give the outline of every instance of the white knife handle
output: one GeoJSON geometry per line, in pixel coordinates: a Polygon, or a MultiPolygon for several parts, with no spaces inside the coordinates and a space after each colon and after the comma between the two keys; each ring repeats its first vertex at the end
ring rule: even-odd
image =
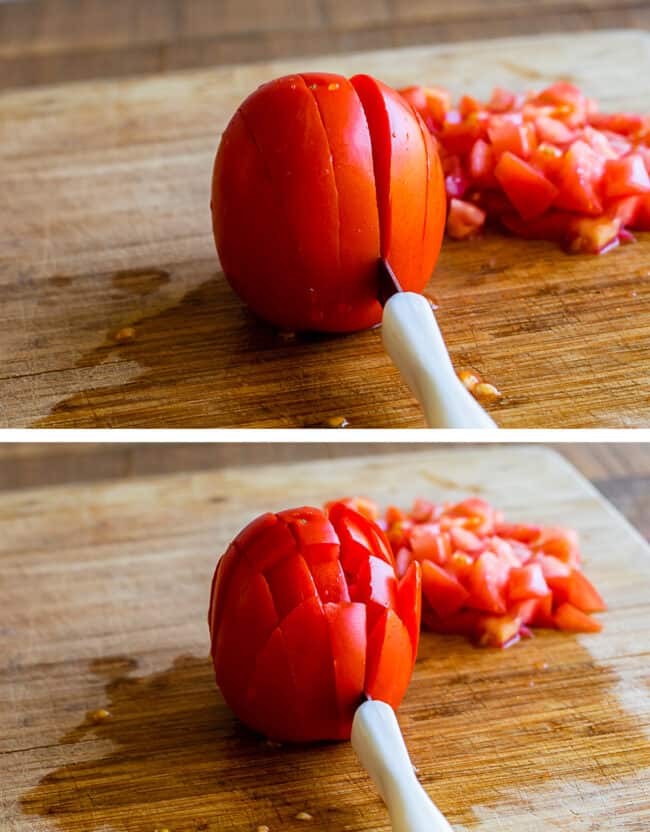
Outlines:
{"type": "Polygon", "coordinates": [[[352,726],[351,743],[359,759],[375,784],[388,810],[393,832],[453,832],[452,828],[428,796],[416,778],[394,711],[387,703],[374,700],[365,702],[357,709],[352,726]]]}
{"type": "Polygon", "coordinates": [[[384,347],[422,407],[428,426],[436,428],[497,428],[496,424],[469,392],[456,375],[429,301],[421,295],[410,292],[400,292],[389,298],[384,307],[382,327],[382,338],[384,347]]]}

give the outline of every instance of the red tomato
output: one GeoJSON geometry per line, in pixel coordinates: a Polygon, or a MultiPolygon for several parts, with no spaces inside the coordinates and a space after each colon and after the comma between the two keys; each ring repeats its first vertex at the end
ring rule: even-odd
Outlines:
{"type": "Polygon", "coordinates": [[[332,504],[328,515],[316,508],[302,508],[260,516],[236,537],[218,564],[212,586],[209,615],[211,652],[218,684],[225,699],[238,717],[252,728],[276,740],[305,741],[349,738],[353,715],[364,694],[386,701],[397,709],[406,690],[416,657],[420,618],[420,567],[411,563],[403,580],[398,582],[390,547],[379,526],[343,503],[332,504]]]}
{"type": "Polygon", "coordinates": [[[595,619],[576,608],[569,603],[563,603],[556,611],[554,615],[554,620],[557,627],[562,630],[576,632],[600,632],[602,629],[602,624],[595,619]]]}
{"type": "Polygon", "coordinates": [[[599,195],[600,182],[604,171],[605,160],[584,142],[578,140],[571,145],[564,158],[563,163],[559,176],[559,193],[555,201],[556,206],[564,209],[590,215],[597,215],[602,213],[602,205],[599,195]]]}
{"type": "Polygon", "coordinates": [[[452,198],[450,201],[449,213],[447,221],[447,235],[453,239],[464,239],[474,235],[483,227],[486,217],[485,211],[473,204],[463,200],[452,198]]]}
{"type": "Polygon", "coordinates": [[[605,162],[605,184],[604,191],[607,198],[641,195],[650,192],[650,179],[645,167],[643,158],[637,154],[633,154],[619,159],[611,159],[605,162]]]}
{"type": "Polygon", "coordinates": [[[224,272],[234,289],[258,316],[286,330],[352,331],[372,326],[381,319],[381,307],[377,299],[376,272],[378,257],[388,256],[403,288],[421,292],[430,275],[438,255],[444,226],[445,204],[442,173],[432,136],[410,106],[393,90],[365,75],[348,80],[336,75],[311,73],[284,77],[263,85],[243,102],[225,130],[216,156],[212,186],[212,211],[215,240],[224,272]]]}
{"type": "Polygon", "coordinates": [[[484,500],[472,497],[454,505],[436,505],[426,500],[418,499],[410,515],[400,519],[402,529],[395,549],[400,573],[404,573],[413,561],[421,562],[423,600],[422,619],[425,626],[437,632],[462,634],[485,646],[505,647],[515,643],[522,636],[532,636],[529,627],[595,630],[601,625],[583,621],[574,612],[581,614],[605,611],[603,599],[580,569],[579,537],[573,530],[504,522],[503,516],[484,500]]]}
{"type": "Polygon", "coordinates": [[[521,216],[526,220],[538,217],[548,209],[558,194],[557,188],[541,173],[537,171],[530,165],[510,152],[504,152],[495,168],[495,175],[509,199],[516,208],[521,216]]]}

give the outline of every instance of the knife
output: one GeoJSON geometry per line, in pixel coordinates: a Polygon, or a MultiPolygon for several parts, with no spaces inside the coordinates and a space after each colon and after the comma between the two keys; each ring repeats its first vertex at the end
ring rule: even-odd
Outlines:
{"type": "Polygon", "coordinates": [[[381,257],[378,262],[379,284],[378,298],[383,307],[382,340],[385,349],[423,409],[428,428],[497,428],[496,424],[457,377],[429,301],[421,294],[403,291],[388,261],[381,257]]]}
{"type": "Polygon", "coordinates": [[[368,699],[357,708],[352,724],[351,743],[360,761],[372,779],[388,810],[393,832],[453,832],[452,828],[418,781],[394,712],[391,706],[381,701],[368,699]]]}

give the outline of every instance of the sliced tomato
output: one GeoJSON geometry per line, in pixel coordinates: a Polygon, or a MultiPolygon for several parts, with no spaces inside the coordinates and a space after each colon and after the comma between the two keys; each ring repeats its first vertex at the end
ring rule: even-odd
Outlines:
{"type": "Polygon", "coordinates": [[[444,618],[459,611],[469,598],[469,593],[455,576],[431,561],[423,561],[422,566],[422,590],[427,603],[440,617],[444,618]]]}
{"type": "Polygon", "coordinates": [[[538,217],[546,211],[557,197],[559,191],[545,176],[523,160],[509,152],[504,152],[495,168],[495,175],[509,199],[524,219],[531,219],[538,217]]]}
{"type": "Polygon", "coordinates": [[[602,624],[591,616],[578,609],[569,603],[565,603],[560,605],[554,614],[554,621],[557,628],[563,630],[574,632],[600,632],[602,629],[602,624]]]}
{"type": "Polygon", "coordinates": [[[350,729],[354,713],[360,702],[364,690],[366,661],[366,609],[363,603],[326,603],[323,608],[328,627],[334,668],[336,693],[339,715],[344,722],[346,730],[350,729]]]}
{"type": "Polygon", "coordinates": [[[415,661],[417,654],[421,621],[422,603],[422,574],[420,565],[412,562],[399,583],[397,597],[397,608],[398,614],[407,630],[412,645],[413,661],[415,661]]]}
{"type": "Polygon", "coordinates": [[[413,660],[412,646],[408,632],[402,621],[394,610],[388,608],[374,626],[368,637],[368,643],[365,686],[365,692],[370,698],[388,702],[395,710],[399,707],[412,672],[413,660]]]}

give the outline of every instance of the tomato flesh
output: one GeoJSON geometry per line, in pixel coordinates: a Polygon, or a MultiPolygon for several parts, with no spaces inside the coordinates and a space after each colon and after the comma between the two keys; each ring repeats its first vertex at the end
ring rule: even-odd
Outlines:
{"type": "Polygon", "coordinates": [[[595,631],[601,626],[592,619],[586,622],[580,617],[606,610],[604,600],[582,571],[578,535],[571,529],[505,522],[502,513],[481,499],[471,498],[456,504],[439,505],[418,498],[410,513],[399,511],[400,540],[388,538],[396,549],[398,574],[404,574],[415,563],[420,563],[422,575],[422,620],[425,627],[441,633],[463,635],[482,646],[505,647],[531,635],[530,627],[595,631]]]}
{"type": "Polygon", "coordinates": [[[650,193],[650,117],[632,113],[599,114],[597,104],[574,85],[559,81],[544,90],[520,95],[497,87],[486,102],[464,94],[455,108],[449,96],[437,95],[445,101],[434,119],[423,88],[411,87],[406,91],[409,101],[420,114],[439,145],[449,203],[446,232],[451,239],[463,239],[472,236],[492,219],[509,231],[524,238],[550,240],[563,246],[568,252],[602,254],[622,242],[635,241],[629,229],[650,230],[650,210],[647,203],[621,202],[632,197],[644,197],[650,193]],[[458,199],[485,212],[485,221],[470,218],[469,210],[458,205],[458,199]]]}

